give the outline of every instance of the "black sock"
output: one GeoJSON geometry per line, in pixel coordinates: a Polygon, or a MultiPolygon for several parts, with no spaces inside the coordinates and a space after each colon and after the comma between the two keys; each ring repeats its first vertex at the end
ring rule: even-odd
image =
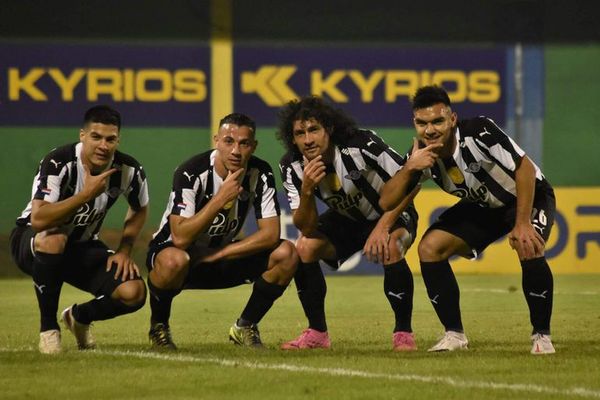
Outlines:
{"type": "Polygon", "coordinates": [[[144,302],[131,306],[127,305],[119,300],[113,299],[109,296],[102,296],[80,305],[74,305],[72,313],[76,321],[83,324],[89,324],[94,321],[111,319],[118,316],[134,312],[143,307],[144,302]]]}
{"type": "Polygon", "coordinates": [[[283,286],[265,281],[261,275],[254,283],[252,293],[238,321],[238,326],[247,326],[258,323],[264,316],[272,306],[275,300],[281,296],[287,287],[287,285],[283,286]]]}
{"type": "Polygon", "coordinates": [[[326,332],[327,328],[324,304],[327,288],[324,276],[320,266],[318,262],[308,263],[304,263],[300,262],[294,278],[300,300],[304,311],[309,323],[309,328],[322,332],[326,332]]]}
{"type": "Polygon", "coordinates": [[[411,271],[405,259],[403,259],[399,262],[384,266],[384,292],[391,306],[395,316],[395,325],[394,332],[403,331],[412,333],[411,322],[413,303],[414,284],[411,271]]]}
{"type": "Polygon", "coordinates": [[[155,287],[149,276],[147,280],[148,285],[151,311],[151,324],[162,323],[168,326],[170,317],[173,298],[181,292],[181,289],[163,289],[155,287]]]}
{"type": "Polygon", "coordinates": [[[60,329],[56,318],[62,282],[61,264],[63,259],[63,254],[52,254],[41,252],[36,252],[33,263],[33,275],[32,275],[40,313],[40,332],[55,329],[60,329]]]}
{"type": "Polygon", "coordinates": [[[426,286],[429,298],[441,322],[444,326],[446,331],[450,330],[459,332],[463,332],[460,309],[460,291],[454,274],[448,260],[436,262],[420,262],[423,279],[426,286]]]}
{"type": "Polygon", "coordinates": [[[530,320],[533,327],[533,333],[550,334],[550,323],[552,311],[553,297],[553,276],[544,256],[536,259],[521,261],[522,271],[522,284],[523,290],[530,312],[530,320]]]}

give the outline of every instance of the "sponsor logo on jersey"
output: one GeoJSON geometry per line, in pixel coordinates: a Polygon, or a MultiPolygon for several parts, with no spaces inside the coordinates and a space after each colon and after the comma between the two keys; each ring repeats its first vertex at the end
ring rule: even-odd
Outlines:
{"type": "Polygon", "coordinates": [[[237,218],[233,219],[228,219],[225,213],[219,212],[208,229],[206,233],[210,236],[225,236],[231,232],[236,230],[239,225],[239,221],[237,218]]]}
{"type": "Polygon", "coordinates": [[[105,213],[96,209],[91,207],[88,203],[86,203],[78,209],[74,216],[68,221],[68,224],[72,224],[76,226],[87,226],[91,225],[100,220],[104,217],[105,213]]]}
{"type": "Polygon", "coordinates": [[[325,201],[330,208],[340,211],[344,211],[353,207],[357,207],[360,201],[363,197],[363,193],[359,192],[354,195],[335,194],[330,197],[326,198],[325,201]]]}

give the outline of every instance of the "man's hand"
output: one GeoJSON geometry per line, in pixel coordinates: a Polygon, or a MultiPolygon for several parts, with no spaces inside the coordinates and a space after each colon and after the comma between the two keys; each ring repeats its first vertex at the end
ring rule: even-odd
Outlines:
{"type": "Polygon", "coordinates": [[[525,223],[521,224],[517,224],[508,235],[510,247],[517,251],[520,260],[524,260],[542,257],[544,253],[545,242],[541,235],[537,232],[531,223],[525,223]]]}
{"type": "Polygon", "coordinates": [[[305,163],[304,171],[304,176],[301,189],[304,194],[312,194],[314,190],[325,176],[326,174],[325,172],[326,168],[321,155],[320,155],[305,163]]]}
{"type": "Polygon", "coordinates": [[[116,268],[114,278],[116,281],[120,276],[122,281],[126,281],[129,276],[129,279],[133,279],[140,276],[140,272],[138,267],[133,260],[128,254],[122,253],[117,252],[109,257],[107,261],[106,267],[106,271],[110,271],[114,264],[116,268]]]}
{"type": "Polygon", "coordinates": [[[88,201],[92,200],[105,191],[110,174],[111,175],[117,171],[117,168],[112,168],[100,174],[93,176],[90,172],[89,168],[84,164],[83,165],[84,172],[82,193],[83,193],[88,201]]]}
{"type": "Polygon", "coordinates": [[[222,202],[223,206],[232,201],[240,194],[243,189],[241,185],[241,179],[243,176],[244,169],[241,168],[234,172],[229,171],[228,174],[216,195],[215,196],[222,202]]]}
{"type": "Polygon", "coordinates": [[[363,251],[363,255],[365,255],[370,262],[379,263],[383,263],[390,259],[390,254],[389,245],[390,237],[389,230],[379,226],[379,223],[372,231],[364,245],[363,251]]]}
{"type": "Polygon", "coordinates": [[[419,148],[419,143],[417,139],[413,137],[413,148],[410,156],[406,162],[404,168],[413,171],[421,171],[432,167],[435,163],[439,156],[435,150],[443,147],[443,144],[439,143],[430,144],[424,148],[419,148]]]}

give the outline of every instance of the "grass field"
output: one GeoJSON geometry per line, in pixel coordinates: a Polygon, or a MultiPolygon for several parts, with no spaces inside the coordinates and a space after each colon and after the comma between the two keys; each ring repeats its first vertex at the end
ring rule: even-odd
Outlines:
{"type": "MultiPolygon", "coordinates": [[[[519,276],[459,276],[464,324],[471,343],[469,351],[434,354],[425,352],[441,334],[441,327],[429,303],[420,276],[416,280],[413,326],[420,350],[409,355],[391,352],[392,314],[382,292],[381,277],[328,277],[328,320],[333,349],[323,351],[285,352],[278,350],[278,344],[297,335],[305,326],[305,320],[292,286],[261,323],[261,335],[268,349],[261,351],[236,347],[227,342],[228,329],[240,312],[250,292],[249,286],[217,291],[187,291],[175,299],[171,327],[180,351],[166,354],[148,352],[147,340],[149,306],[132,315],[94,324],[94,331],[100,350],[85,352],[76,350],[74,338],[63,331],[63,353],[57,356],[42,356],[37,351],[37,309],[30,280],[0,280],[0,392],[0,399],[110,399],[118,398],[139,399],[312,399],[507,399],[600,398],[600,276],[557,276],[552,336],[558,353],[550,356],[530,356],[530,329],[519,276]]],[[[60,308],[88,299],[87,295],[70,287],[64,287],[60,308]]]]}

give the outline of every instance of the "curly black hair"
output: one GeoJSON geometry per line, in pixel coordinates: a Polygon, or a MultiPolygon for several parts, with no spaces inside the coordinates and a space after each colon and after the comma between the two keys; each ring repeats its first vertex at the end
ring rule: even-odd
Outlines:
{"type": "Polygon", "coordinates": [[[354,135],[357,130],[356,124],[354,120],[341,110],[335,108],[318,96],[305,96],[298,100],[293,100],[287,103],[278,113],[279,121],[278,131],[276,135],[288,151],[296,154],[300,154],[297,148],[293,141],[294,135],[293,128],[294,122],[298,120],[304,121],[313,118],[321,124],[326,129],[330,136],[331,140],[334,144],[344,144],[350,136],[354,135]]]}

